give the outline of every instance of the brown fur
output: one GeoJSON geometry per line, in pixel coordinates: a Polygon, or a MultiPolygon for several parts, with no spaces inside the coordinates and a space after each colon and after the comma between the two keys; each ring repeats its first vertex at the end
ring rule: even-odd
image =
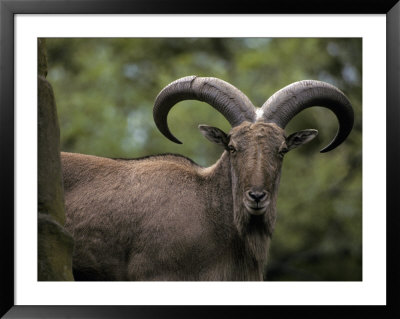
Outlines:
{"type": "Polygon", "coordinates": [[[270,238],[274,228],[276,216],[276,203],[282,159],[277,152],[285,142],[284,130],[273,124],[244,122],[240,126],[233,128],[228,136],[230,143],[234,144],[238,152],[232,154],[225,150],[220,159],[210,168],[202,168],[185,158],[171,155],[155,156],[137,160],[117,160],[72,153],[62,153],[62,159],[66,209],[66,227],[73,235],[75,242],[73,265],[76,280],[186,280],[194,281],[219,280],[262,280],[270,238]],[[259,216],[250,215],[243,203],[243,192],[250,187],[258,187],[268,190],[270,203],[266,212],[259,216]]]}

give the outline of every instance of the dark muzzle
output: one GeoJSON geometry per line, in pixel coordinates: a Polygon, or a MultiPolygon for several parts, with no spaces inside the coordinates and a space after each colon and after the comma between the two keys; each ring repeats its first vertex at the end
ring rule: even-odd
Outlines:
{"type": "Polygon", "coordinates": [[[246,194],[249,199],[253,200],[258,203],[258,202],[262,201],[266,196],[268,194],[264,191],[248,191],[247,194],[246,194]]]}
{"type": "Polygon", "coordinates": [[[246,208],[249,213],[253,215],[260,215],[265,213],[267,208],[269,204],[269,199],[268,192],[264,190],[249,190],[245,192],[244,200],[243,201],[246,208]]]}

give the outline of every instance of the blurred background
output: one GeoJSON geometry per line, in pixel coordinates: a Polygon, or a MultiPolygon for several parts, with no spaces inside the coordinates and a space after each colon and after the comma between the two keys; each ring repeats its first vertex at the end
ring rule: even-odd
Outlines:
{"type": "Polygon", "coordinates": [[[160,90],[169,83],[183,76],[192,75],[218,77],[234,85],[247,95],[255,106],[261,106],[274,92],[295,81],[313,79],[329,82],[343,91],[352,103],[355,111],[355,126],[345,143],[330,152],[322,154],[318,151],[333,138],[337,129],[337,120],[329,110],[317,107],[307,109],[293,119],[286,129],[287,134],[303,129],[314,128],[319,130],[318,138],[285,156],[278,199],[278,217],[270,251],[269,263],[265,272],[265,279],[271,281],[362,281],[362,48],[361,38],[137,38],[84,39],[72,38],[52,38],[47,40],[49,74],[48,79],[54,88],[60,125],[62,151],[83,153],[107,157],[130,158],[162,153],[177,153],[187,156],[203,167],[212,165],[222,153],[222,149],[203,138],[197,127],[199,123],[216,126],[228,133],[230,124],[211,107],[204,103],[184,100],[171,110],[168,119],[170,130],[184,145],[178,145],[168,140],[156,129],[152,116],[153,103],[160,90]]]}

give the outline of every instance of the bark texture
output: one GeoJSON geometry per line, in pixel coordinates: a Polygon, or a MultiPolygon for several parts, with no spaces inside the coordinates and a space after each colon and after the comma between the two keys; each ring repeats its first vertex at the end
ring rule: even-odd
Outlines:
{"type": "Polygon", "coordinates": [[[38,281],[60,281],[73,280],[72,269],[72,258],[73,240],[70,234],[64,229],[65,215],[64,199],[60,155],[60,136],[56,106],[54,95],[51,85],[46,79],[47,71],[47,57],[46,52],[45,39],[38,39],[38,281]]]}

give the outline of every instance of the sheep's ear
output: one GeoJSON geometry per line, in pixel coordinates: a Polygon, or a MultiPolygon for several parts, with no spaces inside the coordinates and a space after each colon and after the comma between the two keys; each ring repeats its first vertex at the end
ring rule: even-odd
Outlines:
{"type": "Polygon", "coordinates": [[[288,151],[304,144],[310,141],[316,137],[318,133],[318,131],[314,129],[308,129],[300,131],[299,131],[292,134],[288,137],[287,136],[286,141],[287,151],[288,151]]]}
{"type": "Polygon", "coordinates": [[[219,129],[218,128],[206,125],[199,125],[198,127],[203,136],[205,137],[212,142],[221,145],[225,148],[228,148],[229,138],[226,133],[219,129]]]}

